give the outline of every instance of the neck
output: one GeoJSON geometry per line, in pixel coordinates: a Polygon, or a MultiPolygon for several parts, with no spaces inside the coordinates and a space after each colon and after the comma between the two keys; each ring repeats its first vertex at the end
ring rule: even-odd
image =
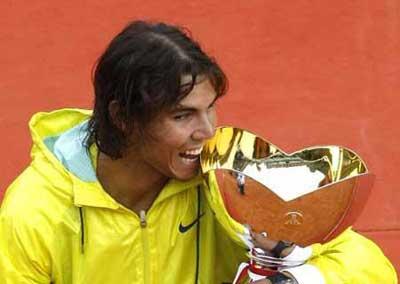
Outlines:
{"type": "Polygon", "coordinates": [[[135,212],[138,213],[143,210],[148,210],[151,206],[161,190],[167,182],[169,178],[156,171],[148,165],[137,160],[136,162],[131,158],[123,158],[115,160],[100,152],[98,157],[97,168],[97,176],[105,191],[113,197],[118,202],[135,212]]]}

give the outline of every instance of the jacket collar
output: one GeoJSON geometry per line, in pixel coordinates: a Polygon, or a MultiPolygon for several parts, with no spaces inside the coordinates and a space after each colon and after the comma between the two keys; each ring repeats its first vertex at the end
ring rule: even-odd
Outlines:
{"type": "MultiPolygon", "coordinates": [[[[81,180],[75,176],[71,174],[71,178],[73,182],[73,197],[74,205],[79,207],[83,206],[98,207],[112,209],[117,209],[123,206],[115,200],[106,192],[98,181],[90,182],[86,182],[81,180]]],[[[203,177],[200,174],[188,181],[181,181],[174,179],[170,179],[161,191],[152,206],[162,202],[172,196],[189,189],[194,187],[201,186],[204,181],[203,177]]]]}
{"type": "MultiPolygon", "coordinates": [[[[84,182],[73,176],[73,201],[75,206],[80,207],[85,206],[105,208],[112,209],[117,209],[123,206],[115,200],[104,190],[99,182],[84,182]]],[[[184,191],[197,186],[201,186],[203,183],[203,177],[199,175],[194,178],[188,181],[182,181],[171,179],[164,187],[156,199],[152,206],[153,206],[164,201],[170,197],[184,191]]]]}
{"type": "Polygon", "coordinates": [[[121,205],[113,199],[107,192],[105,192],[101,185],[98,181],[92,182],[84,182],[73,176],[73,199],[74,205],[80,207],[85,206],[105,208],[112,209],[118,209],[121,205]]]}

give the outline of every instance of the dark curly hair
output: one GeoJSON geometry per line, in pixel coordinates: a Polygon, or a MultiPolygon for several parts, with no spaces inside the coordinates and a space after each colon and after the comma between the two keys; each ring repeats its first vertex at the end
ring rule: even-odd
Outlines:
{"type": "Polygon", "coordinates": [[[187,31],[180,27],[162,23],[153,23],[141,21],[134,21],[125,27],[112,41],[98,60],[93,73],[93,79],[95,98],[93,114],[89,121],[87,146],[96,143],[100,151],[115,159],[122,157],[123,151],[128,145],[128,139],[134,126],[143,135],[148,124],[162,111],[172,107],[189,94],[199,80],[200,76],[209,79],[218,97],[225,94],[227,87],[227,79],[224,73],[215,60],[203,52],[198,43],[192,39],[187,31]],[[113,116],[110,112],[110,103],[117,104],[117,113],[113,116]],[[181,82],[182,76],[191,76],[190,82],[181,82]]]}

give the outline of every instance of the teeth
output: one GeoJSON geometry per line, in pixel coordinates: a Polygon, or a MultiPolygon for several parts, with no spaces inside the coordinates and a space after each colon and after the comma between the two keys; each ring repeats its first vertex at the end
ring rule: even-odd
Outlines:
{"type": "Polygon", "coordinates": [[[198,149],[185,151],[184,154],[189,155],[199,155],[201,153],[202,149],[202,147],[198,149]]]}
{"type": "Polygon", "coordinates": [[[198,159],[198,157],[194,158],[196,159],[182,158],[183,162],[187,164],[191,164],[197,161],[198,159]]]}

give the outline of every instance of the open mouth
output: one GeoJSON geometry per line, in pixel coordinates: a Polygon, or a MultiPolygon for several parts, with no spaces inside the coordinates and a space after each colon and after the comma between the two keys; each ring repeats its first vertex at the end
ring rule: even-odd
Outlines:
{"type": "Polygon", "coordinates": [[[183,162],[190,164],[198,161],[199,159],[200,154],[202,150],[202,147],[200,147],[200,148],[188,150],[179,153],[179,156],[182,158],[183,162]]]}

